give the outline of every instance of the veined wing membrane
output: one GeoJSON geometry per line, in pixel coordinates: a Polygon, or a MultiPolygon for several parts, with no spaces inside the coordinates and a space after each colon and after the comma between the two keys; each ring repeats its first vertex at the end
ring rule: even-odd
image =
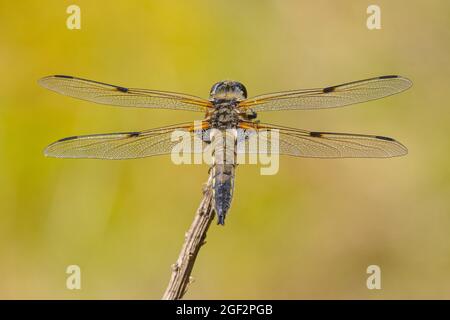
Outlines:
{"type": "MultiPolygon", "coordinates": [[[[407,154],[407,148],[399,142],[391,138],[382,136],[344,133],[320,132],[314,132],[298,129],[266,124],[259,124],[255,125],[247,125],[241,126],[247,130],[254,129],[259,133],[263,130],[270,131],[274,129],[278,130],[279,134],[279,154],[302,157],[327,158],[386,158],[400,156],[407,154]]],[[[267,150],[272,153],[273,144],[271,143],[272,133],[270,133],[265,141],[267,141],[267,150]]]]}
{"type": "Polygon", "coordinates": [[[197,152],[194,150],[195,143],[204,147],[200,133],[207,129],[207,124],[203,122],[201,127],[197,128],[191,123],[181,125],[158,128],[140,132],[129,132],[105,134],[99,134],[69,137],[57,141],[49,145],[44,152],[45,156],[60,158],[89,158],[114,160],[140,158],[171,153],[175,145],[179,144],[183,134],[190,139],[190,148],[191,153],[197,152]],[[181,132],[176,137],[175,141],[172,141],[172,134],[175,130],[181,132]]]}
{"type": "Polygon", "coordinates": [[[291,110],[304,109],[315,109],[339,107],[381,98],[402,92],[413,85],[409,79],[393,75],[391,76],[382,76],[319,89],[295,90],[262,95],[247,99],[240,103],[240,107],[245,108],[250,108],[256,112],[263,111],[291,110]]]}
{"type": "Polygon", "coordinates": [[[204,112],[211,107],[211,103],[207,100],[197,97],[189,95],[163,91],[127,88],[70,76],[58,75],[45,77],[39,80],[39,84],[48,89],[64,95],[101,104],[129,107],[135,107],[184,110],[204,112]]]}

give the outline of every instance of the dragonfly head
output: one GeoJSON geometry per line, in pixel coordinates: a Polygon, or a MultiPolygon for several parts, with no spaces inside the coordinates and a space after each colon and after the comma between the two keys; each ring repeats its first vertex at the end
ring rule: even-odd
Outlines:
{"type": "Polygon", "coordinates": [[[236,81],[224,80],[226,81],[221,81],[213,85],[210,91],[210,96],[209,101],[215,101],[220,100],[239,101],[243,100],[247,98],[247,91],[244,85],[236,81]]]}

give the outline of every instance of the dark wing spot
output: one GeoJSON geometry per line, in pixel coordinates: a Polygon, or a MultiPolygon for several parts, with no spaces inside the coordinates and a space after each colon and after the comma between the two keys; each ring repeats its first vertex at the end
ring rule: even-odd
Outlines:
{"type": "Polygon", "coordinates": [[[129,132],[129,137],[136,137],[140,136],[140,132],[131,132],[130,134],[129,132]]]}
{"type": "Polygon", "coordinates": [[[312,137],[322,137],[322,133],[318,132],[311,132],[308,134],[312,137]]]}
{"type": "Polygon", "coordinates": [[[396,75],[386,75],[384,76],[380,76],[379,79],[385,79],[398,78],[398,76],[396,75]]]}
{"type": "Polygon", "coordinates": [[[375,138],[382,140],[391,141],[395,141],[393,138],[381,136],[375,136],[375,138]]]}
{"type": "Polygon", "coordinates": [[[116,89],[117,90],[121,92],[125,92],[124,93],[128,92],[128,88],[122,87],[117,86],[116,89]]]}
{"type": "Polygon", "coordinates": [[[57,142],[61,142],[71,140],[73,140],[79,137],[77,136],[72,136],[64,138],[63,138],[57,141],[57,142]]]}
{"type": "Polygon", "coordinates": [[[327,93],[332,92],[334,91],[336,87],[334,86],[330,87],[327,87],[323,89],[323,93],[327,93]]]}
{"type": "Polygon", "coordinates": [[[62,78],[73,79],[74,77],[73,76],[61,75],[56,75],[53,77],[62,78]]]}

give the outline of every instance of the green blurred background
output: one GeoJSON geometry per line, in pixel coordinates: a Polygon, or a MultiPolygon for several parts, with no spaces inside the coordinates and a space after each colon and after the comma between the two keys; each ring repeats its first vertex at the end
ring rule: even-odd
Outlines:
{"type": "Polygon", "coordinates": [[[238,168],[234,201],[225,228],[212,225],[193,272],[195,280],[185,298],[195,299],[234,298],[292,299],[314,298],[450,298],[450,145],[449,141],[450,1],[375,1],[382,9],[382,30],[368,31],[366,9],[370,1],[78,1],[74,2],[81,7],[81,30],[66,29],[68,1],[0,1],[0,246],[0,298],[160,299],[168,282],[171,264],[175,261],[201,197],[201,186],[207,179],[207,165],[173,165],[168,156],[124,161],[46,159],[42,154],[43,147],[57,139],[71,135],[147,129],[202,118],[201,114],[182,111],[147,110],[103,106],[58,95],[37,86],[38,78],[53,74],[68,74],[125,86],[177,91],[207,97],[211,84],[226,78],[243,82],[251,95],[283,90],[326,86],[386,74],[400,74],[414,81],[413,88],[402,94],[357,106],[331,110],[260,113],[260,120],[307,129],[387,135],[396,138],[409,148],[409,154],[403,158],[334,160],[282,158],[278,175],[261,177],[258,166],[242,165],[238,168]],[[78,264],[82,272],[82,290],[66,290],[67,265],[78,264]],[[366,268],[374,263],[382,269],[382,290],[366,289],[366,268]]]}

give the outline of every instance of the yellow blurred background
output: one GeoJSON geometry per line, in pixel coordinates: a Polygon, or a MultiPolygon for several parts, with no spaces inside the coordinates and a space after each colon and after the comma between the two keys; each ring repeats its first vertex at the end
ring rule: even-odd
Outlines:
{"type": "Polygon", "coordinates": [[[41,152],[48,143],[71,135],[147,129],[202,118],[202,114],[180,111],[150,110],[103,106],[58,95],[37,86],[38,78],[53,74],[67,74],[124,86],[176,91],[207,97],[211,84],[222,79],[235,79],[245,84],[250,96],[275,91],[326,86],[387,74],[398,74],[410,78],[415,86],[402,94],[357,106],[327,110],[260,113],[261,121],[308,129],[387,135],[407,145],[410,154],[402,158],[325,160],[283,157],[278,175],[262,177],[256,165],[241,165],[237,170],[235,195],[225,228],[212,225],[193,272],[194,281],[185,297],[191,299],[311,299],[450,298],[450,119],[448,98],[450,66],[450,1],[375,1],[381,8],[382,30],[368,30],[366,9],[373,1],[80,1],[0,1],[0,249],[0,299],[59,299],[159,299],[164,291],[187,230],[201,198],[201,186],[207,179],[207,165],[174,165],[167,156],[125,161],[46,159],[41,152]],[[82,267],[82,290],[66,290],[66,268],[73,263],[82,267]],[[366,289],[366,267],[373,264],[381,266],[382,290],[366,289]],[[81,30],[68,30],[66,7],[76,3],[81,9],[81,30]]]}

